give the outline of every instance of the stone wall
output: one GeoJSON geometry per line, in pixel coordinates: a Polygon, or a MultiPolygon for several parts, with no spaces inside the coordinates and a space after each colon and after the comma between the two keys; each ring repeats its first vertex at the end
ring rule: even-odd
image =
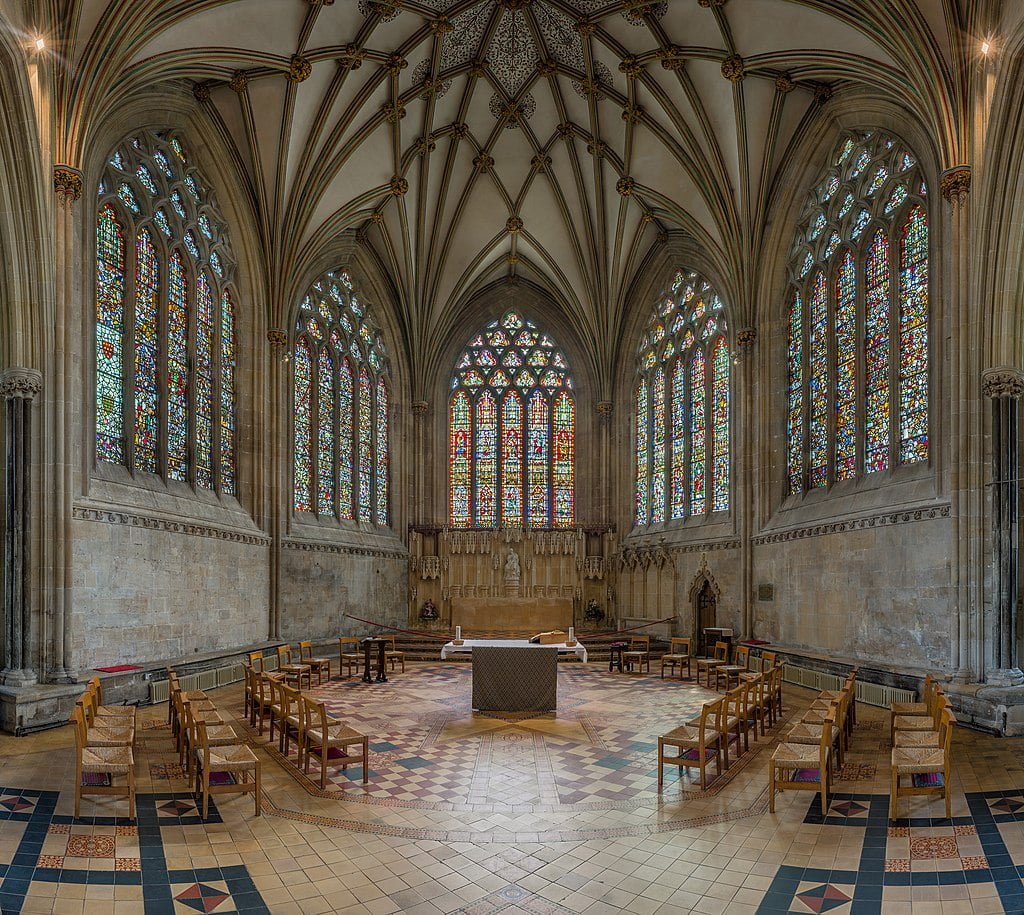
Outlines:
{"type": "Polygon", "coordinates": [[[104,512],[79,509],[73,523],[74,606],[72,632],[73,668],[82,673],[98,665],[145,662],[186,657],[196,653],[250,644],[264,640],[268,635],[269,547],[265,538],[195,524],[181,525],[114,511],[104,512]],[[206,535],[179,529],[206,530],[206,535]]]}
{"type": "Polygon", "coordinates": [[[892,523],[887,517],[862,526],[835,525],[810,536],[776,535],[755,538],[753,561],[754,576],[753,635],[789,647],[809,649],[878,663],[939,670],[948,669],[950,662],[950,628],[955,599],[950,580],[950,521],[940,513],[933,511],[920,520],[892,523]],[[773,600],[758,599],[758,585],[772,585],[773,600]]]}

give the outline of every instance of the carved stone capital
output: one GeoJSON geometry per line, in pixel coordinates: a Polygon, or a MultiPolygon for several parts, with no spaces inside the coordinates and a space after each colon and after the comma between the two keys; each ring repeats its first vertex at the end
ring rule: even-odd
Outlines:
{"type": "Polygon", "coordinates": [[[959,165],[946,170],[940,176],[940,189],[942,196],[954,206],[960,206],[967,202],[971,186],[972,174],[971,166],[959,165]]]}
{"type": "Polygon", "coordinates": [[[737,331],[735,340],[737,348],[742,351],[749,351],[755,344],[758,336],[756,328],[752,327],[746,327],[737,331]]]}
{"type": "Polygon", "coordinates": [[[281,329],[269,329],[267,332],[267,339],[273,349],[280,349],[286,347],[288,342],[288,337],[287,332],[281,329]]]}
{"type": "Polygon", "coordinates": [[[0,395],[5,400],[17,398],[31,400],[39,393],[42,387],[42,375],[38,370],[25,367],[12,367],[0,372],[0,395]]]}
{"type": "Polygon", "coordinates": [[[69,166],[63,165],[55,165],[53,171],[53,184],[60,206],[70,206],[82,197],[83,186],[83,180],[81,172],[69,166]]]}
{"type": "Polygon", "coordinates": [[[426,414],[430,404],[426,401],[421,400],[412,402],[411,409],[414,416],[422,416],[426,414]]]}
{"type": "Polygon", "coordinates": [[[982,371],[982,389],[985,396],[992,399],[1001,398],[1019,399],[1024,393],[1024,372],[1011,366],[996,366],[982,371]]]}
{"type": "Polygon", "coordinates": [[[613,411],[613,401],[603,400],[597,402],[595,405],[595,410],[600,421],[608,421],[612,415],[613,411]]]}

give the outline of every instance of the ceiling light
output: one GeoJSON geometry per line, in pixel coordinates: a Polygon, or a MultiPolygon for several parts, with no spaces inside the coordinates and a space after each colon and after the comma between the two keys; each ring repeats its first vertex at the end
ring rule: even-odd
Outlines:
{"type": "Polygon", "coordinates": [[[45,50],[46,44],[45,39],[41,37],[37,37],[34,42],[34,46],[36,51],[41,51],[45,50]]]}
{"type": "Polygon", "coordinates": [[[982,42],[981,49],[982,54],[987,56],[990,52],[991,48],[990,42],[986,40],[982,42]]]}

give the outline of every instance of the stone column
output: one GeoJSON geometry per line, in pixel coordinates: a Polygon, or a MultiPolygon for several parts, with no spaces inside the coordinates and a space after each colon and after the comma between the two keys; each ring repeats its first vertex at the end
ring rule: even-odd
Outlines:
{"type": "Polygon", "coordinates": [[[6,685],[20,686],[36,682],[37,678],[31,663],[31,533],[32,511],[31,488],[31,449],[33,400],[42,388],[42,374],[36,370],[28,368],[9,368],[0,375],[0,392],[5,402],[5,488],[6,514],[4,572],[4,609],[5,623],[4,668],[0,673],[6,685]]]}
{"type": "Polygon", "coordinates": [[[752,541],[754,501],[753,444],[755,439],[754,430],[753,352],[757,339],[757,328],[747,327],[737,331],[735,342],[733,415],[731,419],[734,458],[732,472],[733,513],[740,520],[742,619],[742,637],[753,638],[753,570],[752,541]]]}
{"type": "Polygon", "coordinates": [[[287,521],[291,508],[291,490],[288,484],[289,470],[287,456],[290,452],[287,439],[289,400],[290,369],[287,331],[279,328],[272,328],[267,331],[267,339],[271,349],[270,368],[270,429],[271,445],[269,451],[271,457],[272,501],[270,519],[271,548],[270,555],[270,580],[268,640],[280,639],[281,627],[281,592],[280,573],[282,541],[287,532],[287,521]]]}
{"type": "Polygon", "coordinates": [[[1019,553],[1019,489],[1018,418],[1019,402],[1024,390],[1024,374],[1008,365],[988,369],[983,373],[982,386],[985,396],[991,400],[992,428],[992,481],[991,485],[993,569],[992,608],[992,640],[988,654],[995,669],[987,672],[986,683],[994,685],[1017,685],[1024,682],[1024,675],[1018,667],[1016,624],[1017,608],[1020,591],[1018,571],[1019,553]]]}
{"type": "Polygon", "coordinates": [[[433,504],[428,506],[426,495],[428,475],[426,471],[427,459],[427,418],[429,402],[422,400],[412,402],[411,408],[413,416],[413,445],[411,453],[406,452],[406,459],[410,461],[413,469],[412,492],[412,509],[410,513],[413,523],[419,526],[430,523],[436,508],[433,504]]]}
{"type": "Polygon", "coordinates": [[[593,507],[592,518],[596,519],[600,526],[611,526],[615,513],[612,507],[615,503],[613,496],[616,486],[616,477],[612,470],[611,450],[613,403],[607,399],[596,402],[595,408],[596,412],[597,456],[598,463],[597,478],[593,480],[591,492],[599,493],[597,503],[593,507]]]}

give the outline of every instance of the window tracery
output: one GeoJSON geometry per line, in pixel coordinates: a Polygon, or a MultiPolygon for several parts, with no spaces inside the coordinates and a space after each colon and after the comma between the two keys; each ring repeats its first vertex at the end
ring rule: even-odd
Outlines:
{"type": "Polygon", "coordinates": [[[234,295],[229,284],[235,267],[226,231],[206,185],[189,160],[184,141],[172,132],[144,131],[130,137],[108,158],[99,184],[96,242],[95,458],[223,493],[236,492],[235,389],[237,350],[234,295]]]}

